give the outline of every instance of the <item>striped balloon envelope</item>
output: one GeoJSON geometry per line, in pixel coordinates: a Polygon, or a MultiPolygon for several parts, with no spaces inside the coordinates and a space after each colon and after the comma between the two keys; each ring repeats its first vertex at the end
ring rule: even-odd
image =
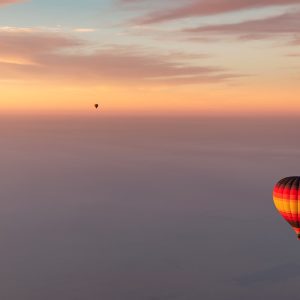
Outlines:
{"type": "Polygon", "coordinates": [[[293,177],[289,177],[281,179],[275,186],[273,192],[273,198],[275,206],[284,219],[290,224],[296,233],[300,241],[300,177],[295,176],[293,177]]]}

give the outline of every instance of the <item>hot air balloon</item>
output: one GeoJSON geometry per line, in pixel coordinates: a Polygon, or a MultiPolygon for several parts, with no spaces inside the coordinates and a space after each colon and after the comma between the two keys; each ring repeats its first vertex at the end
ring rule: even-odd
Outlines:
{"type": "Polygon", "coordinates": [[[289,177],[281,179],[275,186],[273,192],[273,198],[275,206],[284,219],[290,224],[297,235],[300,241],[300,176],[292,176],[294,177],[289,177]]]}
{"type": "Polygon", "coordinates": [[[94,106],[97,110],[99,106],[98,104],[94,104],[94,106]]]}

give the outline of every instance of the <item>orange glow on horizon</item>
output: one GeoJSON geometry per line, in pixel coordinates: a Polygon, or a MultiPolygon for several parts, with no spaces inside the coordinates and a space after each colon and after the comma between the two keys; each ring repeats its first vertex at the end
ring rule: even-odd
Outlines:
{"type": "Polygon", "coordinates": [[[216,114],[247,114],[251,113],[264,114],[294,114],[300,112],[300,105],[298,97],[299,91],[296,87],[287,94],[285,90],[279,87],[271,92],[268,88],[257,87],[250,90],[242,86],[221,86],[217,89],[211,85],[171,87],[159,88],[155,87],[137,88],[128,87],[118,88],[109,86],[104,87],[81,86],[77,87],[58,85],[48,85],[39,83],[23,84],[19,82],[9,81],[0,85],[2,96],[0,102],[2,112],[14,112],[31,113],[38,112],[61,113],[67,112],[82,113],[92,111],[94,103],[100,103],[101,113],[114,114],[216,114]]]}

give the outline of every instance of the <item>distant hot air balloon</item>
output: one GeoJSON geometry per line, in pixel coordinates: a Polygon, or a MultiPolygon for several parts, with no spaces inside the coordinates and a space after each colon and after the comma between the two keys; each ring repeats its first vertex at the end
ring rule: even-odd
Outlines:
{"type": "Polygon", "coordinates": [[[94,106],[97,110],[99,106],[98,104],[94,104],[94,106]]]}
{"type": "Polygon", "coordinates": [[[288,177],[280,180],[275,186],[273,192],[273,199],[276,207],[279,212],[282,216],[292,227],[296,233],[300,241],[300,177],[295,176],[293,177],[288,177]]]}

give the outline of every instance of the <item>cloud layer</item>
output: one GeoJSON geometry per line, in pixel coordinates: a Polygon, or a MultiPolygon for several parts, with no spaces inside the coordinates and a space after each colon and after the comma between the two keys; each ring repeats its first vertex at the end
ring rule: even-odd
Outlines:
{"type": "MultiPolygon", "coordinates": [[[[62,80],[67,81],[79,81],[82,83],[111,83],[126,84],[130,83],[149,84],[192,84],[206,82],[218,82],[233,78],[236,76],[220,67],[190,65],[185,62],[188,56],[183,54],[165,55],[151,54],[142,49],[138,49],[131,47],[124,47],[116,46],[101,48],[93,52],[87,51],[89,45],[82,41],[73,37],[53,33],[9,32],[0,32],[0,66],[2,71],[0,76],[4,79],[11,78],[16,78],[20,79],[25,78],[62,80]]],[[[194,59],[193,54],[190,59],[194,59]]]]}
{"type": "Polygon", "coordinates": [[[274,35],[286,35],[290,36],[291,34],[295,36],[299,33],[300,23],[300,12],[299,12],[281,14],[281,15],[258,20],[254,20],[241,22],[237,23],[216,25],[197,27],[184,30],[187,32],[197,34],[201,33],[214,34],[229,35],[233,35],[237,36],[241,38],[250,39],[270,37],[274,37],[274,35]]]}
{"type": "Polygon", "coordinates": [[[23,2],[25,0],[0,0],[0,6],[4,5],[11,4],[19,2],[23,2]]]}
{"type": "MultiPolygon", "coordinates": [[[[172,2],[175,7],[165,11],[158,10],[152,13],[150,13],[140,18],[135,21],[136,23],[141,25],[157,23],[192,17],[207,16],[234,12],[249,9],[258,8],[262,8],[270,6],[285,6],[295,4],[299,4],[299,0],[205,0],[201,1],[197,0],[189,1],[185,6],[176,7],[184,1],[177,0],[172,2]]],[[[123,0],[124,3],[129,3],[135,1],[129,0],[123,0]]]]}

